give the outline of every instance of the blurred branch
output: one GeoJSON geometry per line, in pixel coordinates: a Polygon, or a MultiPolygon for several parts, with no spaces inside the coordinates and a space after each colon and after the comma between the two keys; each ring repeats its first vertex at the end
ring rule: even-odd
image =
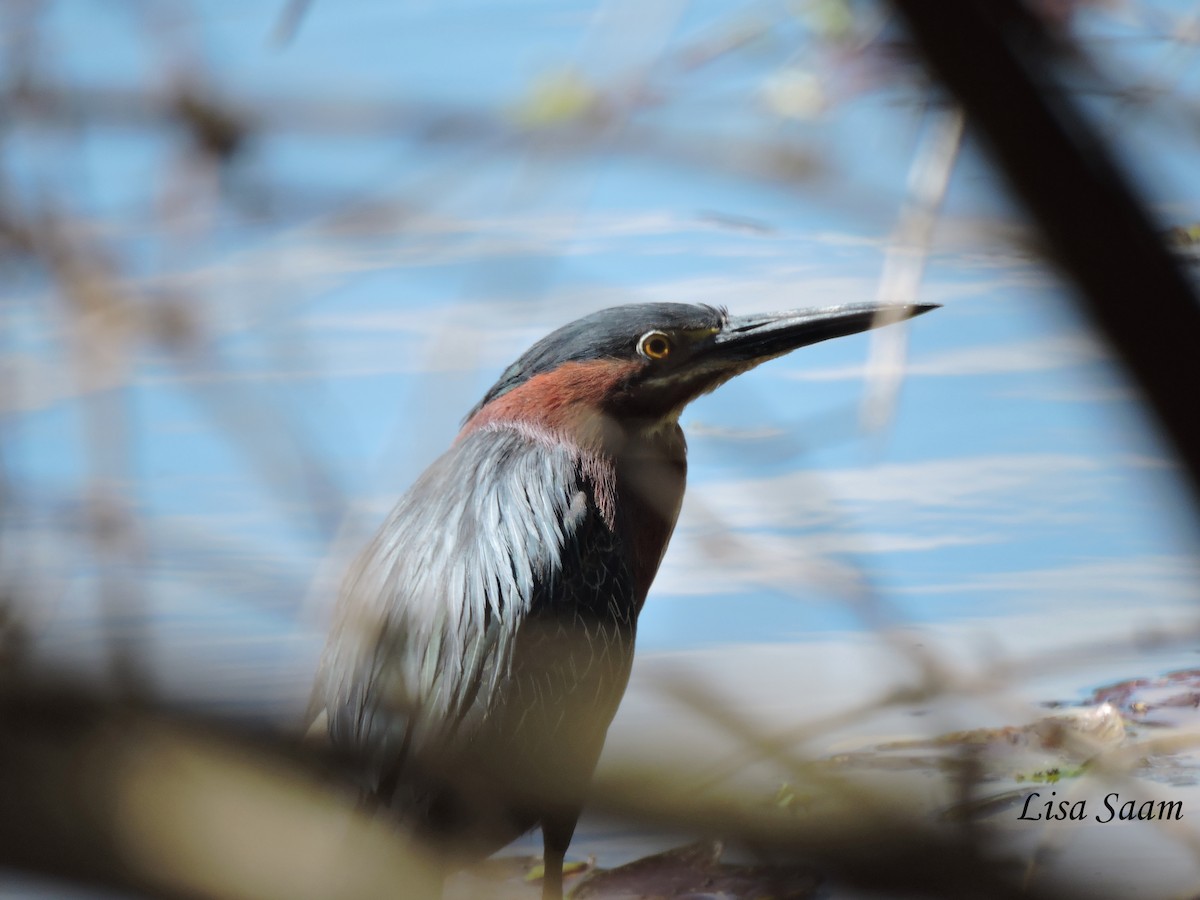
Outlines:
{"type": "Polygon", "coordinates": [[[248,98],[232,101],[196,84],[182,84],[169,91],[41,85],[17,85],[0,102],[27,123],[56,128],[75,128],[84,125],[139,129],[183,124],[198,146],[226,161],[261,134],[274,133],[404,139],[427,145],[475,147],[485,143],[497,150],[521,151],[531,148],[571,155],[618,152],[637,157],[656,158],[753,177],[790,180],[813,177],[824,169],[818,154],[797,147],[794,138],[758,137],[749,141],[730,135],[687,132],[624,121],[631,109],[649,103],[651,98],[604,94],[583,84],[580,97],[566,110],[547,110],[527,104],[509,112],[403,100],[375,101],[340,96],[336,101],[280,96],[258,102],[248,98]],[[619,121],[622,127],[610,131],[610,125],[619,121]]]}
{"type": "Polygon", "coordinates": [[[932,70],[953,92],[982,136],[1005,178],[1039,224],[1052,255],[1082,291],[1081,307],[1119,355],[1184,465],[1194,500],[1200,501],[1200,420],[1195,413],[1194,386],[1200,383],[1200,306],[1191,283],[1167,250],[1154,224],[1114,155],[1060,83],[1063,48],[1020,0],[965,0],[950,4],[927,0],[893,0],[932,70]]]}
{"type": "Polygon", "coordinates": [[[314,765],[299,758],[289,739],[240,735],[217,723],[165,715],[147,708],[108,703],[78,692],[43,688],[16,690],[9,681],[0,702],[0,865],[101,887],[172,897],[266,898],[389,897],[403,884],[406,897],[437,897],[440,876],[427,859],[384,820],[356,811],[351,795],[321,784],[314,765]]]}
{"type": "MultiPolygon", "coordinates": [[[[946,110],[936,109],[930,112],[929,132],[914,159],[909,173],[908,194],[896,231],[889,243],[876,299],[878,303],[901,306],[917,303],[919,288],[933,240],[934,228],[958,158],[964,126],[964,116],[959,108],[946,110]]],[[[868,363],[867,383],[861,415],[865,428],[878,433],[891,423],[906,361],[906,331],[898,329],[873,332],[871,336],[873,350],[868,363]]]]}
{"type": "Polygon", "coordinates": [[[312,7],[312,0],[287,0],[277,19],[272,39],[277,46],[285,46],[293,40],[300,26],[312,7]]]}

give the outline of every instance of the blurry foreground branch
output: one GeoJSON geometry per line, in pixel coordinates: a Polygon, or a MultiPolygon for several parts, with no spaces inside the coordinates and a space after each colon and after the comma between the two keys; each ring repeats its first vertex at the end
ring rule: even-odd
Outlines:
{"type": "MultiPolygon", "coordinates": [[[[259,898],[437,896],[440,882],[432,860],[381,817],[371,817],[355,809],[352,794],[323,785],[316,759],[305,759],[287,739],[235,732],[220,724],[92,698],[78,692],[40,690],[0,696],[0,865],[89,885],[166,897],[259,898]]],[[[802,814],[748,805],[744,794],[733,789],[695,792],[671,768],[626,765],[595,786],[593,807],[623,819],[695,834],[719,835],[775,859],[811,864],[845,884],[895,893],[990,897],[1043,896],[1020,888],[1020,869],[1004,857],[993,857],[973,830],[930,823],[904,796],[855,790],[820,766],[812,771],[813,808],[802,814]]],[[[1051,883],[1045,896],[1069,896],[1051,883]]]]}
{"type": "Polygon", "coordinates": [[[400,885],[409,898],[436,896],[439,882],[431,866],[386,819],[368,817],[354,808],[354,796],[329,789],[285,744],[238,735],[220,726],[94,699],[75,692],[38,690],[20,693],[9,690],[0,701],[0,866],[121,890],[170,897],[270,898],[380,897],[395,895],[400,885]]]}

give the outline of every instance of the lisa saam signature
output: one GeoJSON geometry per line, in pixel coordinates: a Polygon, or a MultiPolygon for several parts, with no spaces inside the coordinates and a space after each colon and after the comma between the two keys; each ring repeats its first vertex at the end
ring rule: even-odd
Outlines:
{"type": "MultiPolygon", "coordinates": [[[[1183,820],[1183,801],[1122,800],[1118,792],[1111,792],[1102,799],[1103,808],[1095,812],[1092,818],[1102,824],[1118,821],[1146,821],[1183,820]]],[[[1076,821],[1088,818],[1088,802],[1085,798],[1071,801],[1065,799],[1055,800],[1056,792],[1051,790],[1050,799],[1042,800],[1039,792],[1033,792],[1026,797],[1019,820],[1029,821],[1070,820],[1076,821]]]]}

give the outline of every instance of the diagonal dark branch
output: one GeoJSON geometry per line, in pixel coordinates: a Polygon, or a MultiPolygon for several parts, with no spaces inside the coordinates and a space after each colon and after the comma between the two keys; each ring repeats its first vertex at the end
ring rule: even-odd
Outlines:
{"type": "Polygon", "coordinates": [[[1200,501],[1200,417],[1196,417],[1195,386],[1200,383],[1200,306],[1189,280],[1167,250],[1127,174],[1062,85],[1059,75],[1066,53],[1020,0],[893,0],[931,69],[956,95],[1012,189],[1035,218],[1054,257],[1080,288],[1082,308],[1118,354],[1183,464],[1195,499],[1200,501]]]}

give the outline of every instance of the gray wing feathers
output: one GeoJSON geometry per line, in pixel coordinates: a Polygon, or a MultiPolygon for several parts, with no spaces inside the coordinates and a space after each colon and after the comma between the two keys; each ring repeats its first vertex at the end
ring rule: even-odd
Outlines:
{"type": "Polygon", "coordinates": [[[486,710],[511,667],[514,637],[536,598],[553,594],[562,548],[581,519],[580,492],[574,459],[564,450],[531,443],[529,438],[512,430],[469,433],[429,469],[398,504],[346,579],[317,681],[313,710],[326,712],[333,743],[377,762],[375,768],[393,765],[411,743],[427,747],[439,740],[450,740],[465,718],[486,710]]]}

